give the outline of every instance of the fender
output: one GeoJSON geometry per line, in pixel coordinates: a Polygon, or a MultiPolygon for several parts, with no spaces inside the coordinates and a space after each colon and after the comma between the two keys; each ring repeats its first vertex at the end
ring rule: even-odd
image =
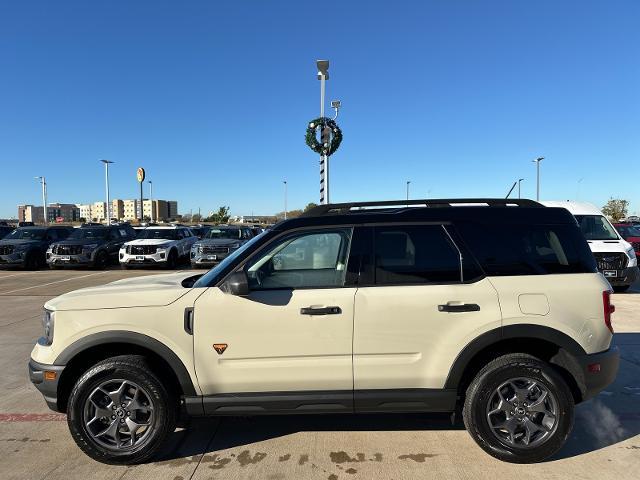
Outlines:
{"type": "Polygon", "coordinates": [[[449,372],[444,388],[449,389],[457,389],[460,381],[466,368],[476,354],[484,349],[505,339],[520,338],[533,338],[547,341],[563,349],[574,356],[585,355],[586,353],[582,346],[573,339],[561,331],[545,326],[533,324],[519,324],[501,327],[488,331],[471,341],[457,356],[449,372]]]}
{"type": "Polygon", "coordinates": [[[61,352],[53,363],[57,366],[64,366],[68,363],[78,354],[90,348],[111,343],[122,343],[136,345],[149,349],[166,361],[172,369],[178,380],[185,395],[195,396],[197,394],[188,371],[180,359],[169,347],[157,340],[146,335],[134,332],[126,331],[106,331],[89,335],[78,340],[70,345],[61,352]]]}

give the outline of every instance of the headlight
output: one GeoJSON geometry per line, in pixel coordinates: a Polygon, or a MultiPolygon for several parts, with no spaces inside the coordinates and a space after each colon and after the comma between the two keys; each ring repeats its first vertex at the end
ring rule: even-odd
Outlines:
{"type": "Polygon", "coordinates": [[[241,246],[240,243],[235,243],[237,244],[232,244],[230,247],[230,249],[237,249],[241,246]]]}
{"type": "Polygon", "coordinates": [[[632,246],[631,248],[627,249],[626,252],[627,254],[631,259],[636,258],[636,255],[634,250],[632,246]]]}
{"type": "Polygon", "coordinates": [[[51,345],[53,341],[54,329],[55,312],[45,309],[43,315],[42,322],[44,333],[41,343],[45,345],[51,345]]]}
{"type": "Polygon", "coordinates": [[[85,250],[93,250],[97,248],[98,244],[87,244],[82,247],[84,251],[85,250]]]}
{"type": "Polygon", "coordinates": [[[19,251],[23,251],[29,248],[29,245],[27,244],[17,244],[12,247],[14,247],[14,251],[18,252],[19,251]]]}

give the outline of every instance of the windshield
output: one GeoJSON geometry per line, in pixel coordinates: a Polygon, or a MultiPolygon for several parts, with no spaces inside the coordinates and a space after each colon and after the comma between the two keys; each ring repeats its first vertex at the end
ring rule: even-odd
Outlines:
{"type": "Polygon", "coordinates": [[[623,226],[625,225],[621,225],[616,227],[621,236],[626,237],[640,237],[640,229],[637,227],[629,225],[623,226]]]}
{"type": "Polygon", "coordinates": [[[76,228],[71,234],[68,238],[68,240],[73,240],[90,239],[88,240],[97,239],[105,239],[109,230],[100,228],[95,229],[80,228],[76,228]]]}
{"type": "Polygon", "coordinates": [[[257,242],[262,239],[264,233],[252,238],[228,256],[226,257],[218,264],[201,277],[193,286],[195,288],[202,287],[206,287],[213,283],[213,281],[218,274],[224,270],[246,251],[250,249],[257,242]]]}
{"type": "Polygon", "coordinates": [[[217,239],[240,239],[240,229],[211,229],[204,238],[217,239]]]}
{"type": "Polygon", "coordinates": [[[598,215],[575,215],[576,219],[580,227],[583,234],[587,240],[618,240],[619,238],[615,230],[604,216],[598,215]]]}
{"type": "Polygon", "coordinates": [[[177,230],[173,229],[160,229],[148,228],[143,230],[137,235],[137,239],[162,239],[177,240],[177,230]]]}
{"type": "Polygon", "coordinates": [[[19,229],[14,230],[14,231],[4,238],[4,240],[42,240],[45,235],[45,229],[19,229]]]}

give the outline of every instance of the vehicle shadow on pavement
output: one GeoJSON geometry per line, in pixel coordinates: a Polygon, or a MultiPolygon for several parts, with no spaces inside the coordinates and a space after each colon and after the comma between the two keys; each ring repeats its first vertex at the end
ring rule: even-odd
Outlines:
{"type": "Polygon", "coordinates": [[[276,415],[245,417],[229,417],[198,419],[193,420],[188,430],[175,432],[169,443],[171,445],[154,460],[158,462],[174,461],[181,458],[233,448],[306,431],[390,431],[464,430],[461,421],[452,426],[450,414],[327,414],[325,415],[276,415]]]}
{"type": "MultiPolygon", "coordinates": [[[[613,343],[619,347],[621,356],[619,370],[615,382],[594,398],[577,406],[575,423],[573,431],[567,443],[550,461],[580,455],[616,444],[640,434],[640,333],[619,333],[614,335],[613,343]]],[[[640,448],[640,438],[637,445],[628,446],[627,448],[640,448]]]]}
{"type": "MultiPolygon", "coordinates": [[[[247,445],[304,431],[342,431],[346,432],[464,430],[460,418],[453,425],[449,414],[338,414],[333,415],[299,415],[277,416],[232,417],[193,419],[189,429],[175,432],[171,437],[167,447],[154,461],[159,462],[182,462],[184,458],[247,445]]],[[[640,434],[640,337],[640,333],[621,333],[615,335],[614,342],[621,350],[620,368],[616,381],[595,398],[581,404],[576,408],[576,419],[573,431],[567,443],[550,461],[577,456],[616,444],[640,434]]],[[[626,448],[640,448],[640,439],[637,445],[626,448]]]]}

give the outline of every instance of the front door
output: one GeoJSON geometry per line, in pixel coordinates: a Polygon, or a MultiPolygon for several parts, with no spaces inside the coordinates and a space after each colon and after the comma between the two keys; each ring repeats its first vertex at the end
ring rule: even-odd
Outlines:
{"type": "Polygon", "coordinates": [[[353,305],[356,288],[345,286],[346,267],[351,239],[351,228],[317,229],[294,233],[275,239],[241,267],[248,276],[250,288],[249,296],[235,296],[215,287],[208,288],[194,303],[194,347],[196,374],[204,395],[235,394],[246,392],[346,392],[350,403],[353,386],[352,359],[353,305]]]}
{"type": "Polygon", "coordinates": [[[466,344],[482,333],[502,325],[497,293],[487,278],[482,277],[475,264],[469,261],[450,235],[451,227],[443,225],[414,225],[375,226],[371,231],[371,259],[366,273],[368,278],[356,293],[354,331],[354,371],[355,409],[361,411],[396,409],[437,410],[446,408],[455,396],[443,396],[439,390],[443,388],[450,368],[458,354],[466,344]]]}

